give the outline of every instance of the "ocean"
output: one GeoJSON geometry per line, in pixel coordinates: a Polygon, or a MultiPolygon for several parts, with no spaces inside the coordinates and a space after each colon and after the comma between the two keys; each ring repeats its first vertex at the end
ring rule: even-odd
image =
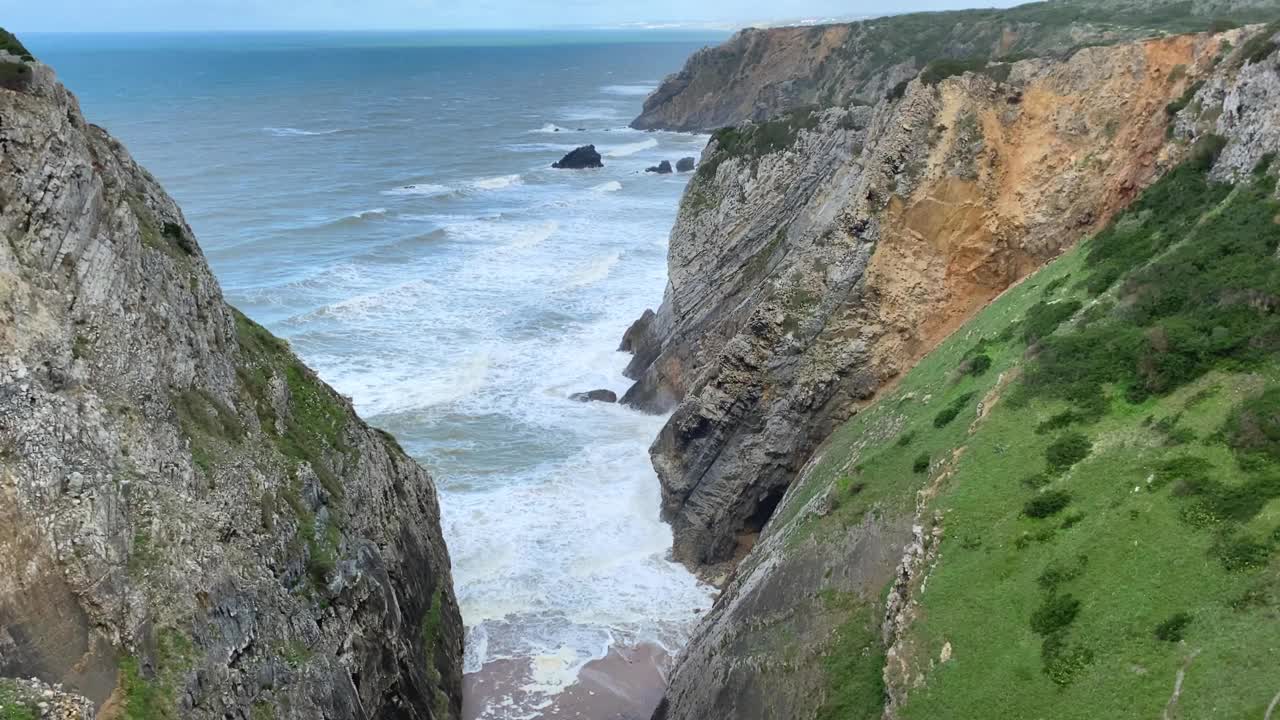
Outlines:
{"type": "Polygon", "coordinates": [[[24,42],[78,94],[87,117],[119,137],[181,204],[230,302],[287,340],[306,362],[429,468],[437,482],[467,636],[466,672],[474,674],[499,662],[518,669],[510,685],[470,701],[475,718],[537,718],[588,662],[616,648],[649,644],[676,651],[713,595],[668,558],[671,532],[659,519],[659,488],[646,451],[664,421],[616,405],[572,403],[570,393],[600,388],[626,390],[619,340],[630,322],[662,299],[667,238],[687,176],[645,174],[644,167],[701,153],[705,136],[636,132],[625,127],[652,88],[697,48],[723,38],[679,33],[545,32],[156,35],[24,34],[24,42]],[[602,152],[605,169],[560,172],[548,166],[575,146],[591,142],[602,152]]]}

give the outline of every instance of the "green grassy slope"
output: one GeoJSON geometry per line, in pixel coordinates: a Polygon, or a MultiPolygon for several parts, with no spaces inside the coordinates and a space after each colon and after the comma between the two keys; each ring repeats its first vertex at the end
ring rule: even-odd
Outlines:
{"type": "MultiPolygon", "coordinates": [[[[837,431],[773,522],[789,524],[789,544],[835,537],[870,514],[890,517],[915,511],[918,489],[931,488],[919,515],[925,524],[938,517],[944,533],[906,641],[911,677],[921,679],[898,712],[904,718],[1151,718],[1165,711],[1180,669],[1185,677],[1171,717],[1261,717],[1280,688],[1280,353],[1280,207],[1265,159],[1253,180],[1233,187],[1211,183],[1205,175],[1217,148],[1211,137],[1104,231],[1001,297],[906,375],[897,389],[837,431]],[[798,509],[833,486],[833,511],[801,516],[798,509]]],[[[881,618],[859,608],[828,660],[828,717],[878,717],[881,711],[874,671],[883,657],[865,649],[881,618]]]]}

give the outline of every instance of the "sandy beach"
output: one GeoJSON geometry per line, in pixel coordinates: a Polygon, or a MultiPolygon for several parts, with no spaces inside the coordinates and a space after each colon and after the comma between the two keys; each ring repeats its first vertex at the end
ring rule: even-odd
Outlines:
{"type": "MultiPolygon", "coordinates": [[[[535,717],[551,720],[648,720],[661,699],[672,659],[665,651],[655,645],[641,645],[636,647],[613,648],[605,658],[592,661],[582,669],[576,682],[561,693],[546,700],[535,717]]],[[[523,688],[531,683],[527,662],[501,659],[487,664],[479,671],[464,677],[464,720],[498,720],[531,716],[519,713],[516,708],[530,707],[530,692],[523,688]]]]}

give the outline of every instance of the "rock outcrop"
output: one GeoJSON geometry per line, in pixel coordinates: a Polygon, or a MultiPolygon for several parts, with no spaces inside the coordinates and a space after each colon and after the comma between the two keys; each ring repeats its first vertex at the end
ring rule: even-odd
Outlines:
{"type": "Polygon", "coordinates": [[[1208,30],[1225,22],[1267,22],[1280,13],[1280,4],[1273,0],[1057,0],[1000,10],[976,10],[898,15],[851,23],[743,30],[718,47],[703,49],[691,57],[682,70],[668,77],[644,102],[643,113],[631,124],[634,128],[685,131],[708,131],[749,121],[767,121],[786,111],[803,108],[873,104],[903,85],[929,63],[972,62],[1071,52],[1082,46],[1130,41],[1166,31],[1208,30]]]}
{"type": "Polygon", "coordinates": [[[279,340],[228,306],[180,209],[118,141],[84,119],[76,101],[46,66],[27,61],[32,79],[20,90],[0,90],[0,511],[0,676],[35,677],[73,689],[100,707],[99,717],[267,718],[455,718],[460,714],[462,631],[432,478],[388,435],[369,426],[279,340]]]}
{"type": "Polygon", "coordinates": [[[578,402],[593,402],[616,403],[618,399],[616,394],[612,391],[604,389],[599,389],[580,393],[575,393],[569,396],[569,399],[578,402]]]}
{"type": "Polygon", "coordinates": [[[559,161],[552,164],[554,169],[594,169],[603,167],[602,157],[593,144],[576,148],[569,152],[559,161]]]}
{"type": "Polygon", "coordinates": [[[670,162],[666,160],[662,160],[658,165],[646,168],[645,173],[665,174],[672,174],[673,172],[672,166],[670,162]]]}
{"type": "Polygon", "coordinates": [[[694,171],[696,165],[696,158],[692,157],[683,157],[677,163],[676,170],[681,173],[694,171]]]}
{"type": "Polygon", "coordinates": [[[700,570],[742,556],[771,514],[803,463],[830,432],[992,298],[1111,217],[1171,163],[1166,107],[1211,73],[1227,40],[1239,44],[1242,30],[1222,35],[1188,35],[1117,46],[1082,49],[1067,59],[1036,59],[986,66],[952,77],[912,80],[902,97],[867,106],[796,112],[767,123],[716,132],[683,199],[670,244],[669,283],[659,312],[632,327],[624,344],[638,353],[627,373],[637,381],[623,401],[651,412],[675,411],[651,450],[663,490],[663,512],[674,528],[676,558],[700,570]]]}
{"type": "Polygon", "coordinates": [[[60,686],[42,682],[38,678],[22,679],[0,678],[0,717],[16,720],[94,720],[95,710],[93,703],[83,696],[68,692],[60,686]]]}
{"type": "MultiPolygon", "coordinates": [[[[1226,696],[1261,710],[1275,693],[1268,664],[1232,663],[1230,691],[1201,676],[1192,694],[1200,706],[1171,713],[1189,658],[1241,651],[1266,656],[1269,640],[1239,645],[1276,607],[1275,591],[1248,609],[1217,590],[1178,596],[1179,609],[1230,618],[1242,628],[1228,638],[1217,625],[1159,655],[1157,666],[1097,639],[1050,674],[1026,595],[1033,597],[1119,547],[1149,573],[1110,580],[1168,587],[1184,561],[1152,550],[1152,502],[1142,485],[1159,441],[1138,439],[1137,420],[1101,431],[1104,438],[1124,437],[1098,461],[1096,486],[1069,475],[1058,481],[1082,499],[1090,490],[1101,497],[1038,528],[1016,525],[1025,498],[1036,497],[1017,480],[1035,469],[1009,440],[1008,416],[986,435],[984,427],[1033,353],[1017,345],[980,381],[978,394],[939,451],[937,414],[958,384],[965,352],[1018,323],[1027,310],[1082,278],[1079,258],[1040,285],[1021,283],[981,311],[979,326],[949,339],[892,390],[888,386],[957,322],[1088,230],[1096,229],[1164,171],[1210,147],[1217,158],[1209,177],[1275,186],[1273,160],[1280,149],[1280,26],[1259,33],[1185,36],[1079,52],[1070,60],[1017,62],[1003,81],[973,74],[909,88],[899,102],[820,114],[787,150],[752,159],[725,157],[713,143],[703,160],[720,168],[692,183],[672,242],[673,276],[662,311],[632,328],[626,344],[639,353],[661,344],[655,387],[690,391],[653,451],[684,559],[714,559],[724,517],[748,517],[762,488],[782,488],[787,458],[804,458],[797,477],[682,652],[655,720],[804,720],[839,717],[1091,717],[1078,698],[1125,696],[1134,702],[1110,708],[1114,717],[1217,716],[1226,696]],[[768,225],[763,191],[806,184],[798,200],[781,193],[780,227],[768,225]],[[992,604],[1010,604],[1018,628],[981,626],[992,604]],[[962,495],[985,483],[1009,505],[998,510],[962,495]],[[877,402],[829,434],[823,430],[873,395],[877,402]],[[1074,686],[1063,675],[1093,662],[1074,686]],[[989,575],[973,575],[973,558],[982,558],[989,575]],[[800,437],[826,438],[813,453],[800,437]],[[1005,660],[999,676],[989,666],[992,657],[1005,660]],[[1067,536],[1074,522],[1097,523],[1067,536]],[[974,637],[998,635],[986,648],[974,637]]],[[[1115,585],[1078,587],[1083,625],[1148,647],[1155,622],[1136,604],[1110,602],[1115,585]]],[[[1221,576],[1206,529],[1185,563],[1221,576]]],[[[1164,403],[1181,411],[1220,388],[1215,376],[1164,403]]],[[[1232,574],[1243,586],[1274,588],[1274,554],[1267,570],[1232,574]]],[[[1029,427],[1036,463],[1048,440],[1029,427]]],[[[1263,378],[1243,370],[1234,381],[1258,387],[1263,378]]],[[[1103,561],[1087,573],[1126,572],[1103,561]]],[[[1177,537],[1193,532],[1173,521],[1177,537]]],[[[1196,238],[1194,224],[1176,229],[1196,238]]],[[[1042,420],[1060,407],[1039,408],[1042,420]]]]}

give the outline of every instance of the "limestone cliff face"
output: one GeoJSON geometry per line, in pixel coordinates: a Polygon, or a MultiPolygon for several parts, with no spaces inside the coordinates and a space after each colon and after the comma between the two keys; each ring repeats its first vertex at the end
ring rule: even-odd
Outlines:
{"type": "MultiPolygon", "coordinates": [[[[1273,27],[1248,44],[1242,34],[1185,36],[1079,53],[1067,62],[1032,61],[1015,65],[1003,83],[976,74],[945,80],[936,89],[915,84],[899,102],[854,111],[852,120],[801,132],[792,150],[760,159],[753,178],[748,162],[724,158],[714,177],[701,177],[691,186],[673,242],[673,263],[690,257],[714,271],[702,282],[695,273],[675,273],[662,310],[644,325],[654,376],[668,397],[689,391],[654,450],[682,558],[714,561],[764,488],[784,486],[792,457],[808,459],[678,661],[655,720],[697,720],[716,717],[783,720],[840,717],[841,698],[828,697],[833,674],[850,687],[851,655],[868,654],[885,669],[864,683],[888,717],[949,657],[914,652],[901,640],[911,625],[946,522],[930,503],[946,484],[956,458],[935,458],[934,474],[901,498],[879,498],[857,523],[828,522],[841,504],[856,504],[858,466],[900,439],[903,428],[897,402],[929,402],[908,392],[857,432],[842,427],[834,442],[806,451],[826,426],[859,407],[858,398],[875,394],[964,317],[1033,267],[1102,222],[1163,170],[1184,159],[1193,142],[1214,133],[1224,145],[1212,174],[1222,178],[1244,178],[1280,148],[1280,59],[1273,27]],[[739,194],[789,184],[770,174],[785,168],[825,173],[810,201],[754,213],[779,224],[751,229],[751,217],[717,235],[697,193],[727,191],[726,202],[747,203],[739,194]],[[744,267],[761,246],[771,258],[744,287],[692,289],[744,267]],[[864,148],[852,161],[828,157],[860,145],[864,148]],[[1269,51],[1265,61],[1247,61],[1249,49],[1269,51]],[[811,292],[816,299],[799,304],[796,292],[811,292]],[[822,149],[822,155],[802,160],[806,148],[822,149]],[[718,310],[697,303],[701,291],[718,310]]],[[[978,405],[980,419],[1014,378],[1003,374],[978,405]]],[[[736,203],[718,221],[738,216],[736,203]]]]}
{"type": "Polygon", "coordinates": [[[1036,59],[986,68],[930,84],[916,78],[900,99],[816,113],[799,113],[771,123],[716,134],[682,203],[670,247],[670,281],[659,311],[638,321],[624,344],[637,353],[629,372],[638,381],[625,400],[650,411],[675,410],[651,451],[663,487],[664,513],[674,527],[676,558],[697,568],[730,560],[746,551],[806,459],[829,432],[996,295],[1110,217],[1171,163],[1166,106],[1212,71],[1225,39],[1238,43],[1240,30],[1224,35],[1190,35],[1079,51],[1066,60],[1036,59]]]}
{"type": "Polygon", "coordinates": [[[177,205],[105,130],[86,123],[73,96],[39,63],[29,63],[0,94],[0,503],[0,675],[59,682],[93,700],[103,717],[452,718],[460,713],[462,633],[432,480],[392,439],[362,422],[346,401],[301,364],[283,343],[228,307],[177,205]]]}
{"type": "Polygon", "coordinates": [[[691,57],[681,71],[668,77],[646,101],[643,113],[632,123],[637,129],[704,130],[771,119],[782,112],[808,106],[824,107],[877,102],[901,82],[911,79],[928,63],[946,59],[999,58],[1067,52],[1086,45],[1130,41],[1164,31],[1181,32],[1204,30],[1224,21],[1259,22],[1270,20],[1280,9],[1276,0],[1055,0],[1003,10],[975,10],[890,16],[856,23],[743,30],[718,47],[705,49],[691,57]]]}

